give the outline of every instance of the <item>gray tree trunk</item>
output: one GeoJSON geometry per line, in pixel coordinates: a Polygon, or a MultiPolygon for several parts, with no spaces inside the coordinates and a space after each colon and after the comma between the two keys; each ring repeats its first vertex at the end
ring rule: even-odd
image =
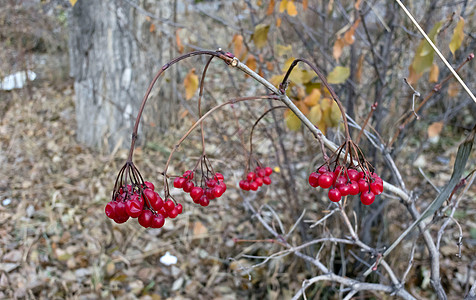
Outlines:
{"type": "MultiPolygon", "coordinates": [[[[140,8],[134,7],[135,2],[127,0],[79,0],[73,8],[69,16],[70,39],[69,39],[71,74],[74,78],[74,86],[76,97],[77,137],[79,141],[91,146],[111,151],[116,145],[125,147],[129,144],[133,126],[140,103],[150,81],[161,66],[169,60],[171,55],[171,38],[150,29],[152,19],[145,14],[140,8]]],[[[166,88],[166,96],[154,94],[151,107],[155,106],[155,112],[149,109],[149,119],[141,121],[152,124],[154,132],[163,132],[173,123],[175,114],[171,112],[176,110],[178,104],[171,97],[174,88],[166,88]]],[[[157,16],[167,19],[172,19],[173,10],[171,4],[172,0],[161,0],[159,5],[157,1],[143,0],[139,5],[157,16]]],[[[173,34],[174,29],[163,28],[173,34]]],[[[168,72],[166,76],[171,76],[173,72],[168,72]]]]}

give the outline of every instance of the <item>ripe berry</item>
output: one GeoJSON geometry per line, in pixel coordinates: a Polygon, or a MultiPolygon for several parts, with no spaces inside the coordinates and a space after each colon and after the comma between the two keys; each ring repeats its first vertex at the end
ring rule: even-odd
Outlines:
{"type": "Polygon", "coordinates": [[[358,183],[359,185],[359,189],[361,193],[368,192],[369,190],[369,184],[364,178],[360,178],[362,179],[359,179],[358,183]]]}
{"type": "Polygon", "coordinates": [[[342,197],[346,196],[350,194],[350,184],[343,184],[345,185],[340,185],[338,188],[340,192],[342,197]]]}
{"type": "Polygon", "coordinates": [[[126,222],[129,218],[129,216],[127,215],[123,216],[117,216],[113,219],[116,223],[121,224],[126,222]]]}
{"type": "Polygon", "coordinates": [[[176,218],[179,213],[177,209],[176,208],[172,209],[172,210],[168,212],[169,217],[173,219],[176,218]]]}
{"type": "Polygon", "coordinates": [[[183,208],[182,204],[178,203],[175,207],[176,210],[177,208],[178,214],[181,214],[183,212],[183,208]]]}
{"type": "Polygon", "coordinates": [[[214,179],[218,181],[222,180],[221,181],[225,180],[224,179],[224,176],[220,173],[216,172],[218,173],[215,173],[214,179]]]}
{"type": "Polygon", "coordinates": [[[200,199],[200,205],[204,207],[208,206],[210,202],[210,201],[206,195],[203,195],[200,199]]]}
{"type": "Polygon", "coordinates": [[[343,176],[339,176],[335,181],[335,183],[334,183],[336,187],[339,187],[346,184],[347,182],[347,178],[343,176]]]}
{"type": "Polygon", "coordinates": [[[176,177],[174,180],[173,184],[175,188],[182,188],[184,183],[185,183],[186,179],[182,177],[176,177]]]}
{"type": "Polygon", "coordinates": [[[155,192],[156,196],[157,197],[153,200],[149,202],[152,209],[154,209],[156,211],[160,210],[164,205],[164,202],[162,198],[155,192]]]}
{"type": "Polygon", "coordinates": [[[318,173],[314,172],[312,172],[309,176],[309,180],[308,178],[309,183],[312,187],[316,187],[315,188],[319,186],[319,182],[318,182],[320,175],[318,173]]]}
{"type": "Polygon", "coordinates": [[[327,166],[323,166],[319,168],[318,172],[321,174],[323,174],[329,171],[329,170],[327,166]]]}
{"type": "Polygon", "coordinates": [[[262,186],[263,185],[263,181],[261,177],[256,177],[254,181],[255,182],[259,185],[257,186],[262,186]]]}
{"type": "Polygon", "coordinates": [[[135,218],[139,217],[142,212],[143,208],[143,203],[142,203],[137,199],[133,200],[131,200],[127,201],[126,206],[126,211],[129,217],[135,218]]]}
{"type": "Polygon", "coordinates": [[[116,203],[116,202],[111,201],[109,202],[108,202],[105,208],[105,212],[108,218],[109,217],[110,219],[114,219],[114,218],[116,215],[115,211],[116,203]]]}
{"type": "Polygon", "coordinates": [[[203,194],[204,192],[202,188],[200,187],[193,187],[191,191],[190,192],[191,199],[195,201],[194,202],[199,199],[203,194]]]}
{"type": "Polygon", "coordinates": [[[116,202],[115,212],[115,216],[118,217],[123,217],[128,216],[127,212],[126,211],[126,206],[125,202],[121,202],[116,202]]]}
{"type": "Polygon", "coordinates": [[[188,170],[186,171],[185,171],[182,177],[186,178],[184,179],[189,179],[189,180],[193,179],[194,175],[193,171],[189,170],[188,170]]]}
{"type": "Polygon", "coordinates": [[[350,180],[353,181],[357,181],[359,178],[359,172],[357,170],[353,169],[348,169],[347,174],[350,180]]]}
{"type": "Polygon", "coordinates": [[[145,181],[144,183],[146,187],[152,190],[156,189],[155,188],[153,184],[151,182],[145,181]]]}
{"type": "Polygon", "coordinates": [[[187,193],[191,192],[192,188],[193,190],[194,184],[191,180],[187,180],[183,185],[182,188],[183,186],[183,191],[187,193]]]}
{"type": "Polygon", "coordinates": [[[247,175],[247,179],[250,183],[251,182],[256,178],[256,174],[253,172],[249,172],[247,175]]]}
{"type": "Polygon", "coordinates": [[[211,180],[207,180],[206,183],[207,187],[212,188],[216,186],[217,184],[217,180],[213,179],[209,179],[211,180]]]}
{"type": "Polygon", "coordinates": [[[244,180],[241,180],[239,183],[239,185],[241,189],[246,191],[250,190],[250,186],[248,181],[244,180]]]}
{"type": "Polygon", "coordinates": [[[162,228],[165,223],[165,219],[163,215],[161,214],[157,214],[155,217],[154,215],[150,223],[150,227],[153,228],[162,228]]]}
{"type": "Polygon", "coordinates": [[[139,224],[145,228],[146,228],[150,227],[152,220],[154,216],[150,210],[143,210],[138,219],[139,224]]]}
{"type": "Polygon", "coordinates": [[[266,172],[265,169],[261,168],[258,170],[257,169],[256,175],[257,173],[258,177],[261,177],[262,178],[266,176],[266,172]]]}
{"type": "Polygon", "coordinates": [[[168,200],[164,203],[164,207],[168,214],[171,210],[173,210],[175,206],[175,205],[173,201],[172,200],[168,200]]]}
{"type": "Polygon", "coordinates": [[[361,194],[361,200],[362,204],[367,205],[369,205],[373,203],[375,199],[375,194],[371,192],[365,192],[361,194]]]}
{"type": "Polygon", "coordinates": [[[375,181],[370,184],[370,190],[376,195],[378,195],[382,193],[383,191],[383,183],[379,182],[380,181],[375,181]]]}
{"type": "Polygon", "coordinates": [[[342,168],[339,164],[339,167],[338,165],[334,171],[334,173],[337,177],[339,174],[342,174],[341,169],[342,171],[342,168]]]}
{"type": "Polygon", "coordinates": [[[349,190],[350,188],[349,193],[351,195],[356,195],[360,193],[360,190],[359,185],[356,181],[352,181],[350,185],[349,186],[349,190]]]}
{"type": "Polygon", "coordinates": [[[216,198],[214,192],[214,190],[212,189],[207,188],[205,192],[206,197],[210,200],[212,200],[216,198]]]}
{"type": "Polygon", "coordinates": [[[269,176],[265,176],[263,179],[263,183],[266,185],[270,185],[272,182],[269,176]]]}
{"type": "Polygon", "coordinates": [[[257,191],[259,187],[258,183],[255,181],[252,182],[251,181],[249,185],[250,189],[250,190],[257,191]]]}
{"type": "Polygon", "coordinates": [[[340,201],[342,196],[341,195],[341,191],[340,193],[339,189],[334,188],[329,190],[328,195],[329,199],[333,202],[338,202],[340,201]]]}
{"type": "Polygon", "coordinates": [[[269,176],[273,173],[273,169],[271,167],[267,167],[263,170],[265,170],[265,176],[269,176]]]}
{"type": "Polygon", "coordinates": [[[151,204],[149,203],[154,202],[157,200],[158,194],[153,191],[154,190],[149,189],[145,189],[143,193],[145,193],[144,194],[148,200],[149,201],[145,203],[151,204]]]}
{"type": "Polygon", "coordinates": [[[329,175],[332,173],[325,173],[321,175],[318,180],[319,186],[325,189],[326,189],[332,186],[333,182],[333,178],[329,175]]]}

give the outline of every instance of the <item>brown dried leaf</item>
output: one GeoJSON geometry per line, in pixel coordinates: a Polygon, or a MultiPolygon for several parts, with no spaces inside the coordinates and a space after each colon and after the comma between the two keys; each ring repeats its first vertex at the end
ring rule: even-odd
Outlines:
{"type": "Polygon", "coordinates": [[[268,16],[272,14],[273,14],[274,10],[275,2],[275,0],[270,0],[267,10],[266,15],[268,15],[268,16]]]}
{"type": "Polygon", "coordinates": [[[428,128],[428,136],[429,138],[433,138],[440,135],[441,132],[443,128],[444,124],[443,122],[433,122],[428,128]]]}
{"type": "Polygon", "coordinates": [[[335,42],[333,48],[333,57],[337,60],[339,59],[342,54],[343,50],[344,45],[345,47],[345,43],[343,39],[344,38],[338,38],[335,42]]]}
{"type": "Polygon", "coordinates": [[[430,68],[429,78],[429,82],[434,83],[434,82],[438,82],[439,72],[439,68],[437,64],[435,63],[433,63],[431,69],[430,68]]]}
{"type": "Polygon", "coordinates": [[[185,88],[185,96],[186,100],[190,100],[193,96],[198,88],[199,82],[198,77],[195,73],[195,68],[192,68],[188,73],[184,79],[183,83],[185,88]]]}

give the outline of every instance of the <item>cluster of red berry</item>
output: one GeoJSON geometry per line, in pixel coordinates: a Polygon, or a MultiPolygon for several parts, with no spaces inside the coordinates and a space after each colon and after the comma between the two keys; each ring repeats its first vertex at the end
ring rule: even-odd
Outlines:
{"type": "Polygon", "coordinates": [[[184,210],[181,204],[176,204],[171,200],[164,201],[157,192],[154,191],[155,186],[151,183],[146,181],[144,185],[135,187],[130,184],[120,187],[118,192],[114,195],[114,199],[107,204],[105,208],[106,215],[117,223],[125,223],[130,218],[137,218],[140,225],[146,228],[161,228],[165,223],[165,217],[174,218],[184,210]]]}
{"type": "Polygon", "coordinates": [[[269,176],[273,173],[273,171],[271,167],[267,167],[263,168],[259,166],[257,166],[255,170],[255,172],[249,172],[247,175],[246,179],[244,179],[239,182],[239,187],[243,190],[248,191],[250,190],[255,191],[259,190],[257,189],[264,184],[266,185],[270,185],[272,181],[271,180],[269,176]]]}
{"type": "Polygon", "coordinates": [[[327,166],[323,166],[316,172],[311,173],[309,177],[309,184],[313,187],[320,187],[324,189],[331,188],[328,193],[328,196],[331,201],[336,202],[340,201],[342,197],[349,195],[357,195],[361,193],[360,200],[365,205],[369,205],[373,203],[375,199],[375,196],[381,194],[383,191],[383,180],[375,173],[365,172],[350,168],[341,168],[339,165],[333,172],[328,169],[327,166]]]}
{"type": "Polygon", "coordinates": [[[189,193],[194,203],[199,204],[204,207],[208,206],[211,200],[218,198],[222,196],[226,190],[226,185],[223,180],[225,179],[221,173],[216,173],[210,178],[202,178],[201,182],[205,183],[200,186],[196,186],[193,181],[194,176],[194,172],[188,169],[182,176],[176,177],[173,183],[174,187],[183,189],[184,192],[189,193]]]}

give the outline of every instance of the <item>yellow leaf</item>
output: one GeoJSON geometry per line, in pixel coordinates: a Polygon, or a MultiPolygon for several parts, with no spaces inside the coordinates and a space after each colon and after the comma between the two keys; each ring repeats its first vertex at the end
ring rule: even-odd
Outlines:
{"type": "Polygon", "coordinates": [[[269,15],[273,14],[274,10],[275,2],[275,0],[270,0],[267,10],[266,15],[269,15]]]}
{"type": "Polygon", "coordinates": [[[286,125],[290,130],[295,131],[299,130],[301,126],[301,122],[299,118],[290,110],[289,109],[285,111],[285,119],[286,125]]]}
{"type": "Polygon", "coordinates": [[[365,58],[365,54],[362,54],[359,59],[356,72],[356,82],[359,83],[360,83],[362,75],[363,65],[364,60],[365,58]]]}
{"type": "Polygon", "coordinates": [[[322,117],[322,113],[321,109],[319,105],[316,105],[312,107],[308,115],[307,116],[309,120],[310,120],[312,124],[316,125],[320,122],[322,117]]]}
{"type": "Polygon", "coordinates": [[[276,20],[276,26],[279,28],[281,25],[282,20],[279,16],[276,20]]]}
{"type": "Polygon", "coordinates": [[[289,0],[283,0],[280,2],[279,11],[281,13],[283,13],[286,9],[288,1],[289,0]]]}
{"type": "Polygon", "coordinates": [[[288,15],[292,16],[296,16],[297,14],[297,10],[295,5],[293,1],[288,1],[286,9],[288,14],[288,15]]]}
{"type": "Polygon", "coordinates": [[[177,48],[179,52],[179,53],[183,53],[184,49],[184,47],[179,36],[179,33],[180,29],[177,29],[176,32],[176,40],[177,48]]]}
{"type": "Polygon", "coordinates": [[[303,70],[301,71],[302,75],[302,83],[304,84],[310,82],[313,78],[317,76],[313,71],[303,70]]]}
{"type": "Polygon", "coordinates": [[[309,110],[308,106],[303,102],[305,101],[299,101],[295,102],[295,104],[304,115],[308,115],[309,111],[309,110]]]}
{"type": "Polygon", "coordinates": [[[464,20],[461,16],[460,19],[457,24],[453,32],[453,36],[451,41],[449,45],[450,50],[453,54],[454,56],[455,52],[455,51],[459,49],[462,43],[464,36],[464,35],[463,29],[465,21],[464,20]]]}
{"type": "Polygon", "coordinates": [[[267,42],[268,34],[268,32],[270,27],[269,25],[261,24],[260,24],[255,27],[255,28],[252,38],[255,44],[259,49],[265,46],[267,42]]]}
{"type": "Polygon", "coordinates": [[[329,83],[334,84],[340,84],[345,82],[350,75],[350,69],[347,67],[337,66],[328,74],[327,79],[329,83]]]}
{"type": "Polygon", "coordinates": [[[333,55],[336,60],[338,60],[342,54],[343,48],[345,45],[345,43],[343,39],[342,38],[338,38],[335,42],[333,48],[333,55]]]}
{"type": "Polygon", "coordinates": [[[458,82],[451,82],[448,86],[448,92],[447,90],[448,96],[453,98],[457,96],[460,90],[460,86],[458,82]]]}
{"type": "Polygon", "coordinates": [[[321,93],[319,89],[313,89],[311,93],[306,97],[305,96],[304,103],[308,106],[313,107],[317,105],[319,100],[321,96],[321,93]]]}
{"type": "Polygon", "coordinates": [[[255,58],[254,56],[250,54],[247,59],[246,64],[251,70],[256,71],[257,67],[257,63],[255,58]]]}
{"type": "Polygon", "coordinates": [[[344,41],[346,44],[347,45],[351,45],[354,43],[355,39],[355,31],[358,26],[360,23],[360,19],[357,19],[351,27],[344,35],[344,41]]]}
{"type": "Polygon", "coordinates": [[[282,75],[276,75],[272,76],[269,80],[273,85],[277,87],[282,81],[284,78],[284,74],[282,75]]]}
{"type": "Polygon", "coordinates": [[[280,173],[280,167],[276,166],[274,169],[275,174],[276,173],[280,173]]]}
{"type": "Polygon", "coordinates": [[[288,45],[286,46],[278,44],[277,43],[275,47],[275,51],[277,55],[278,56],[291,55],[293,51],[292,50],[292,45],[288,45]]]}
{"type": "Polygon", "coordinates": [[[334,127],[338,125],[341,118],[341,113],[339,108],[336,102],[334,101],[332,101],[331,109],[330,114],[330,126],[334,127]]]}
{"type": "Polygon", "coordinates": [[[435,63],[433,63],[429,74],[429,82],[437,82],[438,80],[439,72],[439,68],[437,64],[435,63]]]}
{"type": "Polygon", "coordinates": [[[303,10],[306,10],[308,7],[308,0],[303,0],[302,2],[303,10]]]}
{"type": "Polygon", "coordinates": [[[243,40],[243,36],[239,34],[235,34],[233,37],[232,41],[233,47],[233,53],[239,60],[243,60],[244,59],[247,52],[246,48],[244,46],[243,40]]]}
{"type": "Polygon", "coordinates": [[[439,136],[443,128],[444,123],[442,122],[433,122],[428,128],[428,136],[429,138],[433,138],[439,136]]]}
{"type": "Polygon", "coordinates": [[[183,83],[185,88],[185,96],[186,100],[188,100],[192,98],[198,88],[198,86],[199,82],[198,77],[195,73],[195,67],[188,72],[188,73],[184,79],[183,83]]]}
{"type": "MultiPolygon", "coordinates": [[[[415,53],[415,55],[411,65],[416,74],[420,74],[430,70],[433,62],[434,55],[434,51],[426,40],[422,39],[415,53]]],[[[434,42],[443,22],[439,21],[441,22],[436,23],[428,35],[430,39],[434,42]]]]}
{"type": "Polygon", "coordinates": [[[69,0],[70,3],[73,8],[75,4],[76,4],[77,0],[69,0]]]}

